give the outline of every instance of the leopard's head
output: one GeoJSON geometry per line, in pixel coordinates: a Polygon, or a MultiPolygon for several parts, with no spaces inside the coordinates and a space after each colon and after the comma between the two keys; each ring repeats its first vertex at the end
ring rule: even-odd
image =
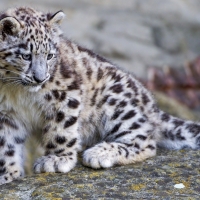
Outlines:
{"type": "Polygon", "coordinates": [[[0,15],[0,81],[9,82],[10,84],[27,86],[31,91],[31,88],[39,88],[47,81],[48,81],[55,66],[57,58],[59,53],[58,48],[60,37],[62,33],[59,26],[61,22],[65,15],[62,11],[60,11],[54,14],[44,14],[40,12],[34,10],[30,8],[25,8],[21,7],[16,9],[10,9],[4,13],[0,15]]]}

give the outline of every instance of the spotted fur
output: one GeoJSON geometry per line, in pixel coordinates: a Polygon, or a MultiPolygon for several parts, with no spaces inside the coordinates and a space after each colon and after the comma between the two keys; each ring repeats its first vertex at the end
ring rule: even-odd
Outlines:
{"type": "Polygon", "coordinates": [[[7,183],[24,175],[23,165],[24,161],[24,143],[28,135],[32,133],[38,133],[41,137],[43,146],[45,150],[45,155],[35,161],[34,168],[35,173],[48,172],[68,172],[76,165],[78,152],[83,151],[83,164],[93,168],[104,168],[138,162],[155,155],[157,145],[175,149],[186,147],[196,149],[200,147],[200,124],[175,118],[158,109],[153,97],[146,89],[134,76],[119,69],[110,62],[89,50],[78,45],[63,37],[59,25],[64,16],[63,12],[43,14],[30,8],[18,8],[9,10],[0,15],[0,184],[7,183]]]}

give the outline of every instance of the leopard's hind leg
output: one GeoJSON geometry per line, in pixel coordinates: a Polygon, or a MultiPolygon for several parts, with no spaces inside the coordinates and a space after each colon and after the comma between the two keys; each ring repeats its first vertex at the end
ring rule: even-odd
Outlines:
{"type": "Polygon", "coordinates": [[[90,167],[95,168],[107,168],[111,167],[115,165],[124,165],[133,163],[141,161],[153,156],[155,156],[156,152],[156,142],[153,135],[154,135],[153,125],[147,122],[143,123],[143,125],[139,124],[140,123],[133,122],[131,128],[124,130],[122,126],[118,128],[119,125],[115,124],[113,128],[107,135],[104,141],[86,150],[83,154],[83,164],[90,167]],[[115,133],[114,130],[118,130],[115,133]]]}

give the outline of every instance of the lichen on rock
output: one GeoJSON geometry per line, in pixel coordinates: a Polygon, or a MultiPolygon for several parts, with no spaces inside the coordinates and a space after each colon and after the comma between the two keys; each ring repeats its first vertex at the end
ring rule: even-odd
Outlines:
{"type": "Polygon", "coordinates": [[[46,173],[32,176],[1,186],[1,190],[0,199],[17,199],[26,200],[30,199],[37,200],[44,199],[42,200],[56,199],[60,200],[67,199],[149,199],[179,199],[183,198],[188,199],[196,199],[200,198],[200,188],[199,184],[200,176],[200,171],[199,167],[200,163],[200,156],[199,151],[190,150],[186,149],[178,151],[166,150],[159,149],[157,156],[140,163],[124,166],[117,166],[110,169],[106,169],[96,170],[84,167],[80,164],[67,174],[57,173],[46,173]],[[180,189],[174,188],[174,184],[183,183],[185,188],[180,189]]]}

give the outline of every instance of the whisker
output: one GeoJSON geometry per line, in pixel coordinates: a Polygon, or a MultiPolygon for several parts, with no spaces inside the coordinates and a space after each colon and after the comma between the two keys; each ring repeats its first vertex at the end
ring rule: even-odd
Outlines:
{"type": "Polygon", "coordinates": [[[3,82],[14,81],[20,81],[22,79],[16,78],[12,77],[14,78],[10,77],[11,78],[1,78],[0,76],[0,80],[5,81],[3,82]]]}
{"type": "Polygon", "coordinates": [[[0,80],[16,80],[16,78],[12,77],[0,77],[0,80]]]}
{"type": "Polygon", "coordinates": [[[7,71],[18,75],[24,75],[24,73],[21,73],[9,70],[5,70],[7,71]]]}
{"type": "Polygon", "coordinates": [[[21,80],[19,79],[14,79],[16,80],[11,80],[4,85],[7,86],[14,84],[16,86],[21,84],[21,80]]]}
{"type": "Polygon", "coordinates": [[[2,69],[9,72],[19,75],[25,75],[25,73],[21,72],[21,73],[14,71],[4,68],[0,68],[2,69]]]}

